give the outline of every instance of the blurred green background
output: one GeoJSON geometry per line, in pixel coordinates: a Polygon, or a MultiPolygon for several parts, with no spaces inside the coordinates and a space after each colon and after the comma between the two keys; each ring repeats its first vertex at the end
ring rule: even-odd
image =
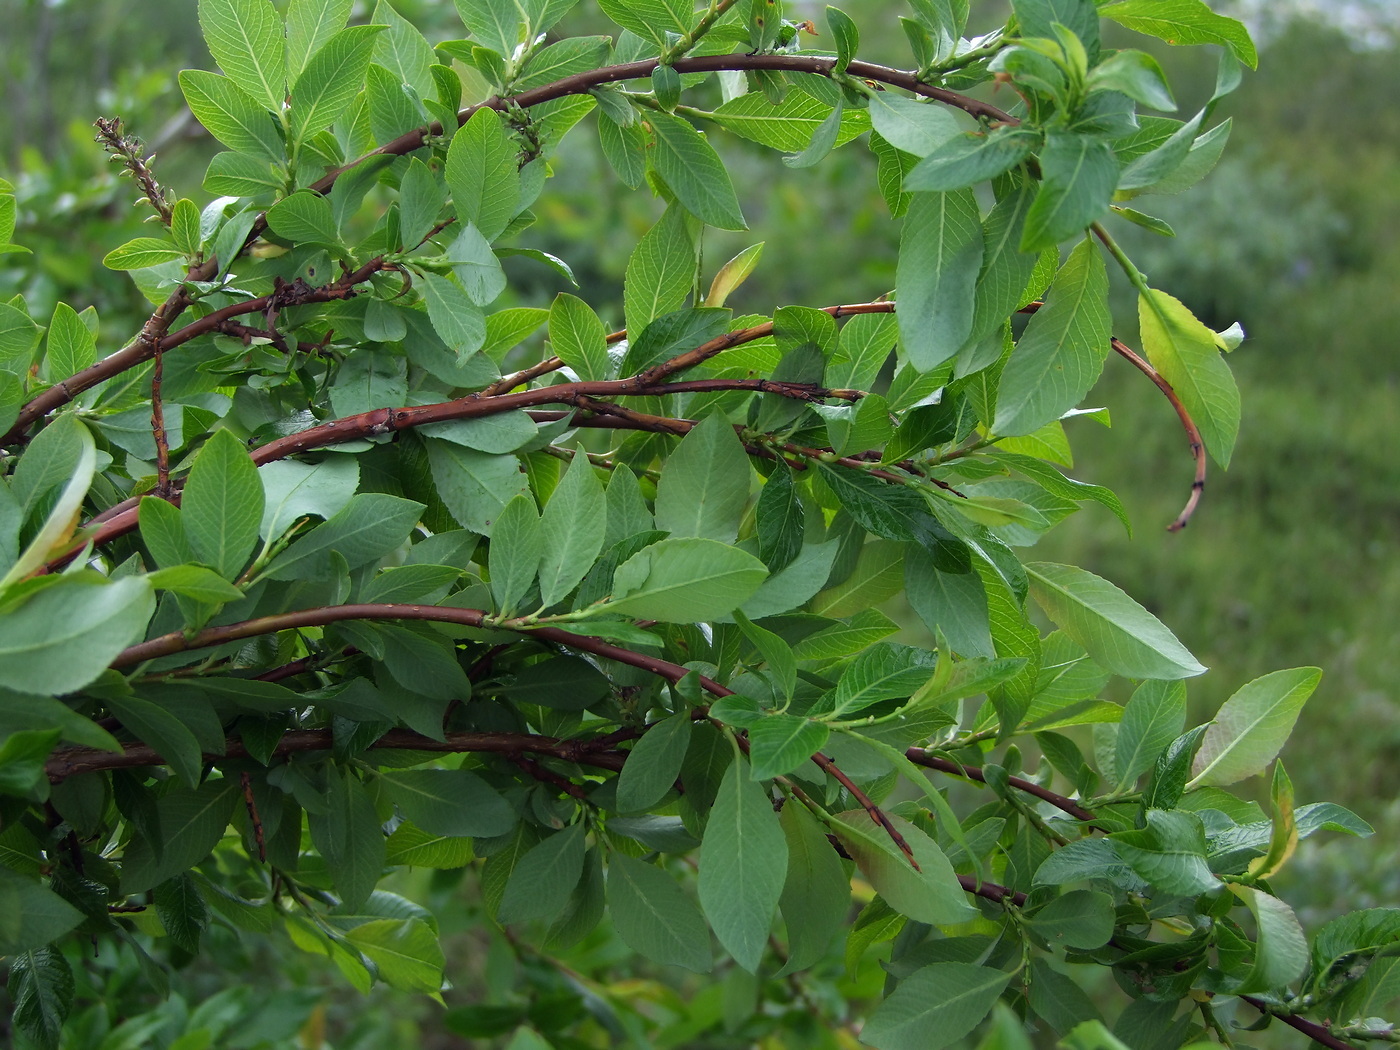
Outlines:
{"type": "MultiPolygon", "coordinates": [[[[1400,106],[1400,2],[1243,4],[1215,6],[1248,17],[1261,45],[1261,66],[1217,112],[1235,119],[1227,157],[1205,183],[1179,197],[1142,197],[1134,205],[1171,222],[1178,236],[1167,240],[1121,222],[1121,240],[1154,284],[1181,298],[1215,329],[1240,320],[1249,337],[1231,357],[1245,404],[1240,440],[1229,473],[1213,470],[1202,508],[1184,533],[1164,532],[1189,493],[1191,462],[1173,412],[1140,375],[1115,358],[1089,402],[1111,408],[1113,431],[1085,419],[1071,424],[1076,476],[1111,486],[1123,497],[1136,527],[1132,538],[1099,507],[1076,515],[1042,541],[1036,557],[1074,562],[1115,581],[1169,624],[1212,672],[1191,685],[1194,718],[1206,719],[1241,683],[1275,668],[1315,663],[1327,672],[1284,755],[1301,801],[1328,799],[1348,805],[1378,828],[1368,842],[1309,839],[1276,885],[1311,925],[1342,910],[1400,901],[1400,557],[1400,354],[1400,106]]],[[[185,113],[172,70],[212,65],[199,36],[193,0],[1,0],[0,175],[15,184],[21,212],[14,240],[35,253],[9,256],[0,272],[0,300],[22,291],[39,318],[58,300],[98,306],[107,353],[141,325],[142,302],[125,275],[102,270],[102,254],[142,230],[131,183],[118,180],[91,137],[96,116],[119,116],[158,153],[156,172],[179,195],[207,201],[198,184],[215,145],[185,113]]],[[[759,270],[730,302],[739,312],[867,300],[892,287],[898,232],[874,189],[873,158],[856,142],[805,172],[779,168],[770,154],[717,134],[751,222],[752,234],[707,234],[707,272],[753,240],[767,242],[759,270]]],[[[584,297],[620,327],[621,276],[630,247],[659,212],[655,202],[616,184],[586,129],[567,139],[526,244],[559,253],[576,269],[584,297]]],[[[1183,112],[1195,112],[1215,79],[1212,49],[1175,50],[1136,36],[1131,45],[1153,50],[1167,68],[1183,112]]],[[[864,56],[902,63],[895,0],[859,0],[847,6],[864,28],[864,56]]],[[[435,40],[462,35],[450,3],[399,0],[395,6],[435,40]]],[[[542,305],[564,286],[550,270],[510,260],[517,298],[542,305]]],[[[406,1034],[420,1008],[375,1011],[361,1046],[406,1034]]],[[[515,959],[503,972],[529,971],[530,957],[484,941],[463,944],[473,972],[487,982],[492,951],[515,959]]],[[[1136,328],[1134,300],[1120,281],[1115,328],[1131,344],[1136,328]]],[[[1004,4],[976,0],[972,29],[987,29],[1004,18],[1004,4]]],[[[583,33],[599,23],[587,1],[558,29],[583,33]]],[[[803,16],[816,16],[821,5],[794,3],[803,16]]],[[[434,895],[426,873],[417,889],[434,895]]]]}

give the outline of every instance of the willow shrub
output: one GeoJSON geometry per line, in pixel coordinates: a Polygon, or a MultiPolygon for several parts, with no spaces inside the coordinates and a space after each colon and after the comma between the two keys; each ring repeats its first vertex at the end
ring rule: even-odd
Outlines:
{"type": "MultiPolygon", "coordinates": [[[[656,1037],[669,1046],[720,1026],[768,1044],[1029,1047],[1032,1032],[1081,1048],[1173,1047],[1220,1038],[1242,1023],[1286,1024],[1331,1047],[1391,1031],[1371,1015],[1391,995],[1400,910],[1360,911],[1307,935],[1269,883],[1307,834],[1369,834],[1363,821],[1331,803],[1296,805],[1278,754],[1321,672],[1281,669],[1243,685],[1208,725],[1186,728],[1186,680],[1206,670],[1152,613],[1085,567],[1022,560],[1039,535],[1087,502],[1128,521],[1110,490],[1067,477],[1069,418],[1114,354],[1161,388],[1185,428],[1197,466],[1184,526],[1203,490],[1207,456],[1226,466],[1238,428],[1239,398],[1224,357],[1242,333],[1213,331],[1142,275],[1111,237],[1120,220],[1172,232],[1128,202],[1186,188],[1210,171],[1230,131],[1211,111],[1256,56],[1244,27],[1195,0],[1016,0],[1009,24],[968,40],[968,0],[914,0],[903,20],[913,71],[861,62],[857,23],[830,7],[823,27],[785,21],[779,0],[599,0],[617,36],[553,37],[572,0],[456,0],[467,36],[433,45],[382,0],[369,24],[345,27],[350,0],[204,0],[199,19],[221,72],[179,74],[189,109],[221,144],[196,200],[170,195],[117,121],[99,121],[100,138],[134,180],[159,227],[107,253],[156,307],[139,334],[100,332],[94,311],[62,303],[39,325],[20,297],[0,306],[0,391],[6,483],[0,486],[0,932],[17,1030],[36,1047],[98,1045],[103,973],[136,962],[154,988],[213,937],[268,938],[332,960],[350,984],[438,996],[454,981],[432,912],[379,886],[411,866],[464,886],[466,917],[559,974],[550,1008],[491,1006],[459,987],[447,1027],[480,1037],[516,1028],[512,1047],[599,1046],[656,1037]],[[794,169],[868,145],[875,180],[903,231],[893,296],[735,317],[725,300],[759,262],[760,243],[715,269],[701,251],[707,228],[745,229],[740,197],[704,130],[770,146],[794,169]],[[619,181],[666,204],[627,264],[622,330],[568,291],[537,308],[509,298],[503,256],[572,275],[567,262],[529,246],[559,141],[578,125],[594,135],[619,181]],[[1100,19],[1176,43],[1221,46],[1216,96],[1184,121],[1153,58],[1101,47],[1100,19]],[[1106,296],[1112,266],[1139,290],[1144,356],[1113,338],[1106,296]],[[646,974],[695,993],[678,970],[724,972],[725,1009],[608,976],[646,974]],[[1107,967],[1127,1001],[1109,1026],[1073,978],[1107,967]],[[1273,768],[1269,808],[1225,790],[1273,768]],[[65,1038],[76,987],[84,1022],[65,1038]]],[[[220,1039],[217,1017],[162,1013],[143,1038],[200,1047],[220,1039]]]]}

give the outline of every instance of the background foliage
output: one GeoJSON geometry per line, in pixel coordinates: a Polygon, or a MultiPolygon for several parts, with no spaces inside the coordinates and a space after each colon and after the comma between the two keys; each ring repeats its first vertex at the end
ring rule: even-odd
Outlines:
{"type": "MultiPolygon", "coordinates": [[[[1183,535],[1155,535],[1181,498],[1161,464],[1181,461],[1180,438],[1164,408],[1135,376],[1109,374],[1097,393],[1112,408],[1115,431],[1076,424],[1077,473],[1120,490],[1139,529],[1130,546],[1107,513],[1077,515],[1043,541],[1035,557],[1091,565],[1158,613],[1214,672],[1192,690],[1193,716],[1208,717],[1237,684],[1278,665],[1319,664],[1329,672],[1304,715],[1290,764],[1302,798],[1334,797],[1384,824],[1374,799],[1394,796],[1394,775],[1385,759],[1395,740],[1395,657],[1388,627],[1400,598],[1393,551],[1396,468],[1386,452],[1395,417],[1394,378],[1380,353],[1393,306],[1384,275],[1395,272],[1395,145],[1394,112],[1356,101],[1394,97],[1393,48],[1373,37],[1366,48],[1326,27],[1299,20],[1265,39],[1265,61],[1219,112],[1237,118],[1230,156],[1202,187],[1157,209],[1179,232],[1175,242],[1125,235],[1123,242],[1157,286],[1169,288],[1216,328],[1241,319],[1252,340],[1232,361],[1244,392],[1246,416],[1232,472],[1212,482],[1207,509],[1183,535]],[[1331,757],[1346,752],[1348,776],[1337,779],[1331,757]],[[1360,740],[1347,727],[1368,726],[1360,740]]],[[[109,80],[118,62],[76,60],[60,45],[6,53],[8,77],[25,78],[30,54],[38,55],[52,90],[5,112],[8,144],[30,143],[15,179],[20,214],[15,240],[35,251],[12,259],[0,279],[44,318],[57,300],[96,304],[105,332],[138,330],[146,309],[123,277],[99,266],[107,249],[151,229],[126,204],[132,193],[90,144],[89,112],[64,120],[57,106],[102,85],[104,107],[162,146],[160,176],[174,185],[196,185],[213,146],[187,121],[166,62],[183,48],[189,65],[207,64],[187,5],[175,4],[166,18],[113,16],[104,43],[126,71],[109,80]]],[[[726,144],[745,213],[766,242],[762,264],[731,302],[738,313],[791,301],[820,303],[864,300],[892,285],[897,229],[885,219],[864,159],[839,152],[815,168],[771,178],[772,160],[726,144]],[[828,258],[859,261],[833,273],[828,258]]],[[[632,243],[657,217],[654,202],[615,187],[592,145],[577,136],[566,143],[534,243],[572,257],[582,296],[615,328],[624,320],[617,292],[632,243]],[[596,247],[586,259],[564,250],[582,241],[596,247]]],[[[561,974],[523,948],[469,926],[459,890],[419,870],[395,886],[441,915],[451,956],[479,969],[484,1000],[506,1005],[501,1029],[512,1029],[527,998],[541,1012],[561,974]]],[[[238,1032],[229,1045],[258,1045],[260,1024],[291,1030],[324,1015],[342,1046],[337,1011],[355,1018],[365,1043],[414,1029],[413,1011],[383,1012],[340,997],[309,957],[277,955],[304,988],[255,1013],[251,997],[228,991],[217,1001],[238,1032]]],[[[1350,907],[1395,899],[1383,835],[1346,849],[1309,853],[1308,842],[1276,885],[1287,897],[1314,901],[1311,918],[1329,916],[1343,887],[1350,907]]],[[[189,1023],[179,1012],[221,985],[224,965],[255,973],[267,945],[214,928],[208,934],[221,971],[193,963],[178,974],[182,994],[151,1015],[172,1032],[189,1023]]],[[[1209,58],[1178,49],[1161,49],[1184,111],[1193,111],[1210,80],[1209,58]]],[[[709,1005],[739,1039],[753,991],[733,969],[709,1005]]],[[[104,992],[148,996],[138,962],[106,946],[104,992]]],[[[518,303],[546,305],[557,285],[524,261],[505,261],[518,303]]],[[[61,39],[75,6],[25,5],[37,41],[61,39]]],[[[441,5],[399,7],[434,39],[460,34],[441,5]]],[[[898,34],[880,35],[881,18],[862,12],[863,55],[894,60],[898,34]]],[[[1115,307],[1115,332],[1130,335],[1135,313],[1126,295],[1115,307]]],[[[561,27],[572,34],[604,28],[585,11],[561,27]]],[[[707,241],[707,252],[725,259],[747,241],[707,241]]],[[[575,963],[585,975],[617,962],[605,956],[575,963]]],[[[854,999],[878,990],[868,985],[840,989],[854,999]]]]}

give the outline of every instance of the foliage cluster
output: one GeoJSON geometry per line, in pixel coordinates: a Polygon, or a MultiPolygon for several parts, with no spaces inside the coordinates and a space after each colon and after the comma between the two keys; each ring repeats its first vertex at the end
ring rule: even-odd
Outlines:
{"type": "MultiPolygon", "coordinates": [[[[514,1012],[463,1004],[448,1014],[454,1031],[531,1047],[683,1042],[722,1024],[755,1038],[823,1045],[1026,1047],[1038,1031],[1080,1048],[1228,1043],[1237,1003],[1332,1047],[1381,1036],[1400,911],[1356,912],[1307,936],[1269,882],[1312,832],[1370,833],[1363,821],[1329,802],[1299,806],[1277,756],[1321,672],[1283,669],[1241,686],[1209,724],[1187,729],[1185,680],[1206,670],[1155,616],[1099,575],[1018,553],[1087,501],[1127,520],[1113,492],[1062,474],[1070,417],[1115,351],[1165,393],[1189,435],[1198,468],[1183,527],[1204,487],[1207,454],[1228,465],[1239,424],[1239,398],[1223,354],[1237,346],[1143,276],[1103,223],[1163,228],[1134,198],[1186,189],[1215,166],[1230,129],[1210,115],[1256,55],[1244,27],[1195,0],[1018,0],[1005,27],[966,39],[967,3],[914,0],[904,23],[913,72],[862,62],[856,22],[828,8],[820,53],[777,1],[599,0],[618,35],[552,39],[569,0],[457,0],[467,37],[433,45],[383,1],[366,25],[347,26],[349,0],[202,0],[199,21],[222,74],[187,69],[179,83],[191,111],[225,146],[204,175],[208,205],[170,195],[116,121],[99,129],[163,228],[110,248],[105,266],[129,274],[155,311],[124,348],[102,347],[95,310],[58,303],[41,327],[20,295],[0,306],[0,398],[8,474],[0,492],[0,844],[0,934],[17,1028],[32,1045],[215,1044],[243,1003],[149,1012],[113,1030],[100,1004],[69,1017],[91,970],[154,987],[229,930],[329,958],[350,983],[441,996],[452,986],[435,914],[380,884],[420,867],[477,895],[476,917],[555,976],[552,995],[514,1012]],[[697,123],[773,148],[798,170],[865,136],[883,198],[903,224],[893,299],[735,317],[725,302],[759,262],[761,243],[706,273],[705,230],[747,226],[726,166],[697,123]],[[619,332],[567,291],[547,309],[499,308],[508,256],[571,280],[569,264],[529,243],[560,139],[587,118],[618,180],[668,205],[629,257],[619,332]],[[1172,90],[1148,53],[1102,47],[1100,17],[1174,43],[1223,47],[1213,97],[1188,120],[1171,119],[1172,90]],[[688,1006],[590,985],[568,965],[713,968],[712,934],[724,951],[722,994],[688,1006]],[[1145,358],[1111,335],[1108,265],[1136,287],[1145,358]],[[1131,1001],[1109,1026],[1073,977],[1104,967],[1131,1001]],[[934,643],[905,645],[880,604],[902,593],[934,643]],[[1273,766],[1270,812],[1223,790],[1273,766]],[[1010,112],[967,92],[993,81],[1016,93],[1010,112]],[[1113,677],[1132,683],[1126,705],[1103,698],[1113,677]],[[95,964],[76,951],[90,937],[109,949],[95,964]]],[[[0,242],[10,254],[15,198],[0,195],[0,242]]]]}

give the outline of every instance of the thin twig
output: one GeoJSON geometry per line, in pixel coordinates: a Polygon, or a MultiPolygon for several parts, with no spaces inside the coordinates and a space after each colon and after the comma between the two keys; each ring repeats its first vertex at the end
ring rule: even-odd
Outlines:
{"type": "MultiPolygon", "coordinates": [[[[1010,786],[1050,804],[1081,821],[1094,822],[1096,815],[1071,799],[1020,777],[1011,776],[1007,779],[1010,786]]],[[[906,751],[906,758],[918,765],[985,784],[985,775],[980,767],[964,765],[932,754],[921,748],[911,748],[906,751]]]]}
{"type": "Polygon", "coordinates": [[[251,775],[246,771],[241,771],[240,780],[246,808],[253,834],[259,861],[266,864],[266,847],[264,827],[258,810],[252,788],[251,775]]]}
{"type": "Polygon", "coordinates": [[[154,156],[143,158],[144,146],[139,137],[123,135],[121,118],[100,118],[94,123],[99,132],[96,139],[112,155],[111,160],[122,163],[125,169],[123,173],[131,176],[163,225],[169,227],[172,221],[172,206],[167,192],[159,185],[149,165],[154,156]]]}
{"type": "Polygon", "coordinates": [[[163,364],[162,340],[158,335],[154,341],[154,359],[151,381],[151,427],[156,456],[157,481],[154,495],[167,500],[171,494],[170,471],[170,451],[164,416],[162,396],[163,364]]]}
{"type": "Polygon", "coordinates": [[[1296,1014],[1279,1012],[1275,1007],[1265,1001],[1249,995],[1241,995],[1241,999],[1261,1012],[1275,1018],[1307,1036],[1319,1044],[1334,1050],[1354,1050],[1354,1044],[1347,1042],[1331,1033],[1327,1026],[1311,1021],[1296,1014]]]}
{"type": "MultiPolygon", "coordinates": [[[[152,323],[159,324],[162,334],[191,301],[182,286],[160,306],[135,342],[93,366],[110,368],[94,376],[89,368],[54,385],[26,404],[0,444],[10,444],[22,439],[27,428],[96,383],[148,360],[151,355],[147,338],[152,323]]],[[[660,62],[656,58],[590,70],[505,99],[494,97],[459,111],[456,122],[463,124],[480,108],[487,107],[502,111],[514,106],[526,108],[571,95],[582,94],[602,84],[649,77],[660,62]]],[[[855,60],[846,71],[852,76],[898,87],[963,110],[975,118],[1014,124],[1019,122],[999,108],[957,92],[921,83],[915,73],[855,60]]],[[[685,57],[672,64],[678,73],[715,72],[726,70],[765,70],[801,72],[829,77],[833,74],[836,58],[792,54],[732,55],[685,57]]],[[[441,135],[444,129],[437,122],[404,134],[360,158],[327,173],[309,188],[316,193],[327,194],[341,175],[375,156],[402,156],[421,148],[431,137],[441,135]]],[[[187,281],[209,281],[218,271],[218,260],[208,259],[187,271],[187,281]]],[[[241,255],[267,228],[265,212],[254,221],[236,254],[241,255]]]]}
{"type": "Polygon", "coordinates": [[[1191,454],[1195,461],[1195,474],[1190,495],[1186,504],[1176,519],[1167,526],[1168,531],[1176,532],[1186,527],[1195,511],[1203,494],[1206,482],[1207,458],[1204,443],[1198,428],[1180,399],[1172,387],[1151,364],[1115,336],[1112,340],[1112,347],[1121,356],[1128,360],[1153,382],[1166,397],[1176,412],[1187,435],[1191,454]]]}
{"type": "MultiPolygon", "coordinates": [[[[446,753],[480,753],[509,755],[523,752],[549,755],[563,760],[614,771],[620,769],[627,753],[590,748],[587,742],[558,740],[552,737],[506,733],[447,733],[442,740],[405,729],[388,730],[371,748],[446,753]]],[[[120,753],[81,747],[62,748],[54,752],[44,768],[50,782],[56,783],[69,777],[94,771],[162,765],[166,760],[157,749],[145,744],[127,744],[120,753]]],[[[289,730],[274,747],[272,753],[276,756],[331,750],[335,745],[331,729],[289,730]]],[[[246,744],[237,737],[226,740],[224,755],[204,755],[205,761],[216,762],[250,757],[246,744]]]]}
{"type": "MultiPolygon", "coordinates": [[[[562,384],[525,390],[488,399],[472,394],[455,400],[427,405],[374,410],[342,418],[275,440],[253,450],[251,456],[257,466],[314,449],[446,421],[483,417],[538,405],[576,404],[580,398],[596,396],[657,396],[674,393],[740,391],[759,391],[808,402],[819,402],[830,398],[853,401],[865,396],[863,391],[828,389],[812,384],[782,382],[764,379],[708,379],[639,387],[633,379],[562,384]]],[[[100,546],[136,529],[138,522],[136,497],[118,503],[86,523],[98,529],[80,540],[100,546]]],[[[77,545],[66,554],[48,562],[50,572],[69,562],[83,546],[77,545]]],[[[171,501],[178,502],[178,492],[171,501]]]]}

